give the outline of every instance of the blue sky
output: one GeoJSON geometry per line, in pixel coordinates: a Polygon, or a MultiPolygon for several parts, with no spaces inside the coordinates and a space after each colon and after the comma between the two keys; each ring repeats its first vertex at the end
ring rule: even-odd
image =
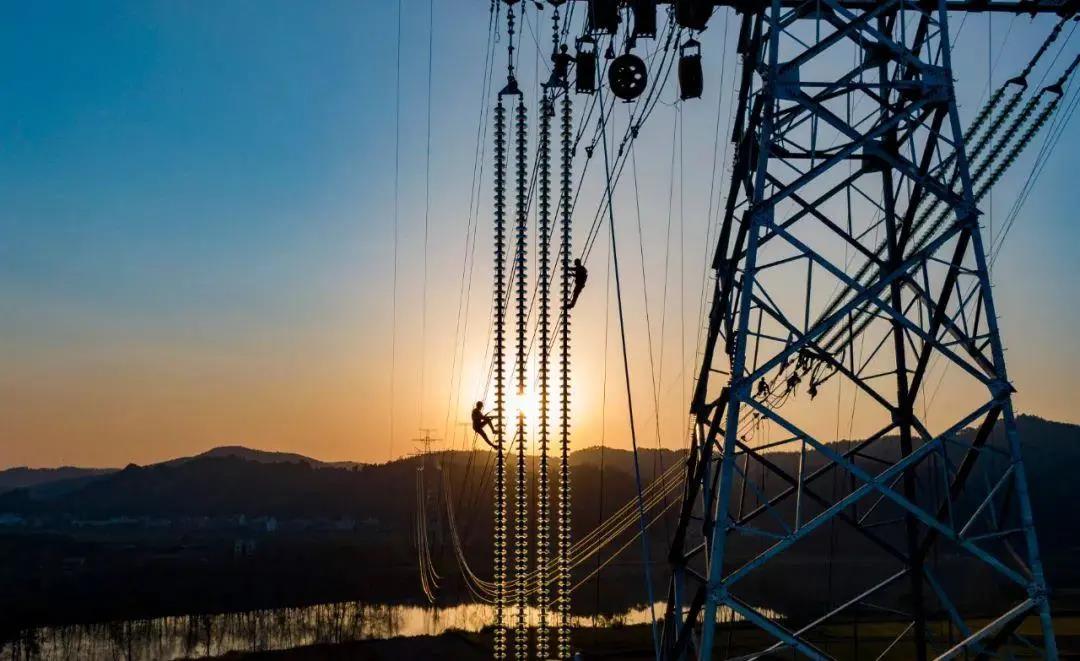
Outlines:
{"type": "MultiPolygon", "coordinates": [[[[151,461],[229,443],[375,461],[410,449],[416,427],[431,426],[453,436],[457,397],[466,402],[475,394],[487,324],[488,182],[481,189],[481,227],[464,360],[453,359],[456,311],[469,214],[470,190],[484,60],[487,2],[435,0],[431,93],[431,140],[427,312],[422,311],[428,86],[428,2],[404,0],[400,99],[395,93],[397,4],[393,0],[229,2],[9,2],[0,6],[0,408],[0,464],[116,464],[151,461]],[[395,112],[401,100],[398,315],[392,321],[395,112]],[[468,364],[459,387],[450,368],[468,364]]],[[[1020,409],[1076,422],[1077,346],[1077,224],[1074,218],[1077,128],[1069,125],[1002,253],[993,275],[1020,409]]],[[[730,87],[734,57],[722,58],[722,14],[704,40],[708,76],[706,99],[682,107],[684,205],[674,207],[683,232],[683,301],[673,293],[665,345],[675,354],[696,329],[709,164],[720,82],[730,87]]],[[[1050,23],[1017,18],[1004,40],[1010,18],[974,16],[959,36],[956,65],[962,112],[969,116],[986,87],[988,54],[1002,53],[996,83],[1034,50],[1050,23]]],[[[664,106],[638,147],[649,276],[662,275],[666,231],[674,109],[664,106]]],[[[592,411],[602,402],[603,308],[597,286],[593,309],[583,313],[581,407],[592,411]]],[[[678,363],[665,371],[666,417],[678,428],[687,373],[678,363]]],[[[1030,166],[1022,163],[994,194],[994,216],[1000,220],[1030,166]]],[[[522,77],[529,86],[542,65],[526,41],[522,77]]],[[[648,350],[636,339],[636,362],[643,365],[648,350]]],[[[605,411],[588,436],[604,433],[605,411]]],[[[623,416],[616,399],[609,407],[613,421],[623,416]]],[[[625,441],[622,428],[612,428],[615,444],[625,441]]],[[[655,316],[660,284],[651,284],[655,316]]],[[[1070,40],[1063,59],[1077,52],[1070,40]]]]}

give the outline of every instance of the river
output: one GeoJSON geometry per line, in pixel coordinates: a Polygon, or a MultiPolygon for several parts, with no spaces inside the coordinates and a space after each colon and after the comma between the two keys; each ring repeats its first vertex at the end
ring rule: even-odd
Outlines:
{"type": "MultiPolygon", "coordinates": [[[[483,603],[437,607],[344,602],[223,614],[173,616],[120,622],[42,627],[26,631],[18,640],[4,643],[0,648],[0,658],[69,661],[88,661],[124,659],[131,661],[151,661],[219,655],[235,651],[265,651],[321,643],[332,643],[403,636],[437,635],[450,630],[478,631],[493,619],[492,607],[483,603]]],[[[575,626],[604,626],[641,624],[650,622],[650,610],[643,605],[612,616],[575,618],[575,626]]],[[[662,613],[664,604],[657,604],[656,613],[662,613]]],[[[731,613],[723,613],[719,619],[730,619],[731,613]]],[[[529,620],[535,621],[538,613],[533,610],[529,620]]]]}

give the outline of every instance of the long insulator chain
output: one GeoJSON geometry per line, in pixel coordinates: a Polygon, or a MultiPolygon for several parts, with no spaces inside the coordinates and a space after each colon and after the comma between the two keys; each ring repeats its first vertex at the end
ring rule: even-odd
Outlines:
{"type": "Polygon", "coordinates": [[[538,493],[536,532],[537,602],[538,615],[536,646],[536,658],[549,659],[548,607],[549,603],[548,568],[550,541],[549,436],[549,407],[550,322],[551,174],[551,119],[553,108],[551,98],[545,97],[541,105],[538,151],[538,221],[539,247],[537,279],[540,307],[538,324],[540,349],[538,374],[539,402],[538,441],[539,446],[538,493]]]}
{"type": "MultiPolygon", "coordinates": [[[[550,518],[551,514],[549,461],[550,421],[550,376],[551,346],[550,342],[551,272],[551,135],[555,87],[549,87],[542,101],[538,150],[538,231],[539,235],[538,282],[540,309],[538,325],[540,348],[538,381],[540,402],[538,437],[540,454],[538,476],[536,539],[536,586],[538,618],[536,636],[536,659],[550,659],[549,607],[550,603],[549,568],[551,541],[550,518]]],[[[556,4],[552,18],[553,60],[558,52],[560,23],[560,12],[556,4]]]]}
{"type": "MultiPolygon", "coordinates": [[[[1023,70],[1016,76],[1006,81],[998,88],[972,121],[964,135],[964,141],[967,145],[977,136],[981,136],[980,140],[967,154],[969,163],[974,162],[989,141],[1015,109],[1019,102],[1023,92],[1028,86],[1027,77],[1060,34],[1064,25],[1068,18],[1062,18],[1055,26],[1023,70]],[[1012,96],[1006,108],[986,131],[982,131],[984,125],[1003,98],[1007,88],[1014,84],[1019,88],[1012,96]]],[[[956,156],[954,152],[947,161],[946,165],[953,165],[956,156]]],[[[954,173],[951,181],[954,185],[959,174],[954,173]]]]}
{"type": "MultiPolygon", "coordinates": [[[[968,162],[973,163],[981,156],[1000,129],[1013,113],[1022,99],[1025,88],[1020,87],[1012,95],[1001,112],[995,118],[993,122],[967,154],[968,162]]],[[[941,208],[944,203],[943,197],[935,197],[930,198],[924,197],[922,201],[928,200],[926,207],[920,206],[921,211],[908,232],[908,236],[914,236],[941,208]]],[[[977,181],[991,165],[999,150],[994,150],[983,159],[972,174],[972,179],[977,181]]],[[[1013,125],[1014,129],[1037,105],[1039,97],[1035,96],[1025,107],[1020,116],[1013,125]]],[[[960,178],[960,171],[953,166],[948,182],[948,190],[954,190],[960,178]]],[[[870,263],[866,263],[855,276],[860,281],[870,269],[870,263]]],[[[948,158],[949,164],[955,164],[956,151],[948,158]]],[[[878,248],[879,255],[888,245],[883,241],[878,248]]],[[[1012,136],[1010,131],[1005,137],[1012,136]]]]}
{"type": "Polygon", "coordinates": [[[985,195],[1000,179],[1003,174],[1014,162],[1050,118],[1062,100],[1063,95],[1056,95],[1050,103],[1041,111],[1022,136],[984,182],[980,186],[975,195],[977,201],[982,199],[985,195]]]}
{"type": "Polygon", "coordinates": [[[1004,150],[1007,144],[1016,137],[1018,131],[1021,127],[1034,113],[1047,90],[1042,90],[1030,99],[1004,134],[1002,134],[991,150],[971,174],[971,179],[979,182],[1004,150]]]}
{"type": "MultiPolygon", "coordinates": [[[[506,622],[508,605],[507,573],[509,556],[506,447],[506,412],[505,408],[506,342],[505,328],[506,316],[506,245],[505,222],[507,160],[506,129],[506,116],[502,97],[519,94],[514,73],[514,13],[512,4],[508,4],[506,17],[507,35],[507,86],[500,92],[496,113],[496,285],[494,294],[496,298],[496,343],[495,358],[496,364],[497,416],[496,517],[495,563],[496,595],[496,617],[494,643],[494,659],[505,660],[508,655],[508,627],[506,622]]],[[[520,216],[521,203],[519,198],[516,208],[520,216]]]]}
{"type": "MultiPolygon", "coordinates": [[[[1055,26],[1020,74],[1008,80],[998,88],[972,121],[963,137],[965,145],[978,136],[978,140],[966,154],[969,163],[975,163],[989,143],[1016,109],[1027,87],[1027,77],[1060,34],[1067,18],[1063,18],[1055,26]],[[1009,85],[1014,85],[1018,88],[1009,99],[1004,109],[984,131],[982,127],[1000,103],[1009,85]]],[[[936,213],[942,202],[940,198],[923,196],[916,203],[920,214],[907,235],[912,236],[936,213]]],[[[959,179],[959,173],[955,167],[956,153],[946,158],[941,165],[941,172],[949,171],[948,181],[950,191],[959,179]]],[[[837,295],[817,318],[823,319],[836,310],[844,300],[844,295],[837,295]]],[[[876,262],[867,261],[853,278],[861,282],[876,262]]],[[[1021,114],[1022,119],[1031,113],[1038,98],[1036,95],[1021,114]]],[[[887,246],[883,241],[874,254],[882,254],[887,246]]],[[[989,167],[992,156],[987,156],[982,171],[989,167]]],[[[1015,122],[1009,136],[1017,127],[1015,122]]]]}
{"type": "MultiPolygon", "coordinates": [[[[1042,90],[1030,99],[1021,112],[972,175],[970,180],[979,187],[973,192],[975,202],[980,201],[1001,178],[1051,117],[1063,98],[1063,86],[1080,63],[1080,56],[1076,56],[1056,83],[1042,90]],[[1041,109],[1016,141],[1012,141],[1034,112],[1045,94],[1051,94],[1055,97],[1041,109]],[[1002,159],[997,158],[1011,142],[1012,146],[1002,159]],[[990,175],[985,175],[996,162],[990,175]]],[[[940,211],[932,223],[922,231],[914,245],[906,253],[913,254],[925,248],[933,239],[948,219],[952,209],[947,208],[940,211]]],[[[823,346],[828,351],[835,351],[844,336],[858,335],[872,322],[872,318],[864,318],[850,333],[837,332],[823,346]]],[[[932,212],[940,207],[940,198],[937,203],[926,209],[917,221],[913,224],[912,233],[922,230],[928,221],[932,212]]]]}
{"type": "MultiPolygon", "coordinates": [[[[988,128],[966,154],[969,162],[971,162],[980,157],[993,137],[1012,115],[1022,98],[1027,86],[1021,86],[1016,89],[1010,97],[1001,113],[996,116],[988,128]]],[[[956,181],[958,174],[954,174],[952,181],[956,181]]],[[[997,92],[1004,93],[1003,89],[997,92]]],[[[994,93],[997,98],[998,93],[994,93]]],[[[955,161],[955,151],[953,157],[955,161]]],[[[977,128],[973,125],[972,129],[977,128]]]]}
{"type": "MultiPolygon", "coordinates": [[[[918,217],[913,221],[906,235],[919,238],[911,249],[904,249],[908,255],[925,247],[948,218],[951,208],[942,209],[944,199],[936,196],[931,198],[925,197],[920,200],[918,217]],[[926,206],[921,205],[926,200],[926,206]]],[[[1035,110],[1045,90],[1031,98],[1004,134],[971,174],[971,180],[977,184],[993,164],[1006,145],[1035,110]]],[[[985,150],[991,139],[1011,116],[1022,98],[1025,87],[1020,87],[1011,97],[988,129],[968,153],[969,162],[975,161],[985,150]]],[[[826,351],[833,351],[850,334],[845,331],[835,333],[823,345],[826,351]]],[[[875,262],[869,261],[860,266],[853,279],[866,284],[865,280],[875,262]]],[[[844,299],[837,295],[818,318],[823,319],[837,309],[844,299]]],[[[953,191],[959,179],[959,170],[954,169],[950,175],[948,189],[953,191]]],[[[887,246],[885,242],[879,245],[875,254],[882,254],[887,246]]],[[[860,332],[868,324],[864,321],[855,333],[860,332]]],[[[950,163],[955,161],[955,153],[949,157],[950,163]]]]}
{"type": "MultiPolygon", "coordinates": [[[[1050,117],[1062,99],[1060,84],[1045,88],[1030,99],[1021,112],[971,176],[971,180],[980,186],[975,193],[976,202],[982,198],[1012,164],[1050,117]],[[1053,94],[1053,99],[1041,109],[1022,134],[1018,133],[1037,109],[1045,94],[1053,94]],[[1010,143],[1013,143],[1004,157],[998,158],[1010,143]]],[[[951,209],[944,209],[937,216],[935,220],[923,234],[913,250],[919,250],[929,243],[948,219],[951,209]]],[[[1071,74],[1077,60],[1062,76],[1061,81],[1065,81],[1071,74]]]]}
{"type": "Polygon", "coordinates": [[[1064,98],[1064,86],[1080,63],[1080,54],[1074,59],[1055,83],[1045,89],[1040,93],[1048,93],[1053,95],[1053,99],[1043,108],[1006,155],[997,165],[985,182],[981,184],[975,195],[977,200],[981,199],[998,181],[1050,119],[1064,98]]]}
{"type": "Polygon", "coordinates": [[[1026,87],[1026,78],[1049,48],[1058,38],[1064,26],[1072,18],[1069,16],[1063,16],[1055,26],[1031,59],[1023,71],[1016,77],[1008,82],[1018,82],[1026,87]]]}
{"type": "Polygon", "coordinates": [[[506,308],[505,287],[506,235],[505,231],[506,139],[506,115],[501,96],[495,109],[494,188],[494,297],[495,317],[494,342],[495,422],[496,452],[494,526],[494,576],[495,588],[494,659],[506,659],[507,646],[506,607],[507,551],[507,508],[505,440],[505,330],[506,308]]]}
{"type": "Polygon", "coordinates": [[[570,427],[570,326],[571,316],[569,308],[571,289],[571,246],[573,129],[571,100],[568,90],[563,93],[561,108],[561,138],[560,225],[561,235],[560,258],[560,290],[563,319],[559,335],[560,357],[560,466],[558,492],[559,498],[559,510],[557,544],[557,561],[556,604],[558,616],[557,643],[557,658],[567,659],[571,656],[570,619],[570,600],[571,491],[569,457],[570,427]]]}
{"type": "MultiPolygon", "coordinates": [[[[515,242],[516,346],[517,394],[520,401],[525,397],[527,382],[527,341],[528,307],[527,272],[528,222],[527,200],[528,190],[527,137],[527,116],[524,101],[519,97],[516,113],[516,231],[515,242]]],[[[517,658],[524,660],[529,657],[527,585],[529,550],[528,510],[527,503],[526,416],[520,405],[517,414],[516,444],[517,462],[515,493],[516,499],[515,514],[516,612],[515,651],[517,658]]]]}

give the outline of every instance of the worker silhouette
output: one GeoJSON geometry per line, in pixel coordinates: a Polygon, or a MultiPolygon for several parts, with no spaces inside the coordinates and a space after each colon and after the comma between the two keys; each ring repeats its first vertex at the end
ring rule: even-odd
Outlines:
{"type": "Polygon", "coordinates": [[[572,309],[575,305],[585,285],[588,275],[587,269],[583,265],[580,259],[574,259],[574,265],[572,268],[572,272],[574,280],[574,287],[571,299],[566,310],[572,309]]]}
{"type": "Polygon", "coordinates": [[[564,88],[568,86],[568,81],[569,71],[576,58],[568,53],[568,48],[566,44],[562,44],[558,52],[550,56],[553,63],[551,76],[545,86],[549,88],[564,88]]]}
{"type": "Polygon", "coordinates": [[[490,427],[493,433],[495,430],[492,416],[488,415],[483,412],[483,401],[478,401],[472,410],[471,415],[473,431],[478,435],[491,447],[497,450],[497,446],[490,439],[485,431],[485,427],[490,427]]]}

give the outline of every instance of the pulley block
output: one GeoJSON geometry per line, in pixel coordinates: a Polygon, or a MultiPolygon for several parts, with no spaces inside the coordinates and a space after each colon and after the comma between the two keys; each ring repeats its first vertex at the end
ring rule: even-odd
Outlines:
{"type": "Polygon", "coordinates": [[[675,0],[674,5],[676,22],[682,27],[690,30],[701,31],[705,29],[708,21],[714,10],[714,3],[710,0],[675,0]]]}
{"type": "Polygon", "coordinates": [[[596,74],[598,62],[595,42],[590,37],[577,40],[577,50],[575,58],[576,62],[576,83],[575,88],[578,93],[591,94],[596,91],[596,74]]]}
{"type": "Polygon", "coordinates": [[[633,17],[633,38],[654,38],[657,33],[657,0],[631,0],[630,7],[633,17]]]}
{"type": "Polygon", "coordinates": [[[678,75],[680,90],[680,98],[684,100],[701,97],[703,90],[703,75],[700,48],[700,43],[694,39],[690,39],[680,47],[680,56],[678,66],[678,75]]]}
{"type": "Polygon", "coordinates": [[[587,10],[588,30],[589,34],[613,34],[617,31],[619,22],[619,0],[588,0],[587,10]]]}
{"type": "Polygon", "coordinates": [[[631,101],[637,98],[645,91],[648,80],[647,68],[645,62],[639,57],[631,53],[626,53],[615,58],[609,66],[609,82],[614,95],[626,101],[631,101]]]}

